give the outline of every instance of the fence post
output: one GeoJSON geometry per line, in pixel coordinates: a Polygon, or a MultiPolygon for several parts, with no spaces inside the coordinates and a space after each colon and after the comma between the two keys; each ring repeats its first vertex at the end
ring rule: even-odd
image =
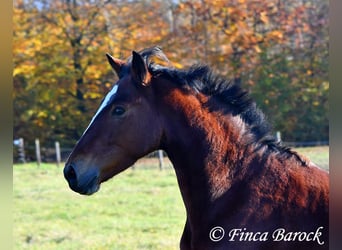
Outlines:
{"type": "Polygon", "coordinates": [[[38,168],[40,166],[41,162],[41,157],[40,148],[40,144],[39,139],[35,139],[35,142],[36,156],[38,168]]]}
{"type": "Polygon", "coordinates": [[[61,158],[60,145],[58,141],[56,141],[55,144],[56,155],[57,167],[59,167],[61,160],[61,158]]]}
{"type": "Polygon", "coordinates": [[[164,167],[163,156],[163,151],[162,150],[158,150],[159,167],[161,171],[164,167]]]}
{"type": "Polygon", "coordinates": [[[23,138],[19,138],[18,143],[18,150],[19,162],[26,163],[24,145],[24,140],[23,138]]]}
{"type": "Polygon", "coordinates": [[[280,131],[277,131],[276,134],[276,138],[277,142],[281,142],[281,135],[280,131]]]}

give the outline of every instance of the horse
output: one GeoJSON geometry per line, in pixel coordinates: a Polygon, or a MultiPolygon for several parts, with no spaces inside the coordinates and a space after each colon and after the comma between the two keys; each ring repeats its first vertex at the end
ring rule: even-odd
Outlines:
{"type": "Polygon", "coordinates": [[[319,168],[308,159],[289,148],[282,145],[272,134],[271,128],[264,115],[241,84],[221,77],[204,64],[197,64],[185,69],[174,68],[160,47],[151,47],[138,52],[134,51],[126,61],[105,54],[112,69],[118,76],[118,80],[102,101],[97,111],[67,159],[63,172],[70,188],[79,194],[90,195],[98,191],[102,183],[130,167],[139,159],[156,150],[165,150],[174,168],[186,211],[186,221],[180,241],[180,249],[328,249],[329,225],[328,205],[329,201],[329,173],[319,168]]]}

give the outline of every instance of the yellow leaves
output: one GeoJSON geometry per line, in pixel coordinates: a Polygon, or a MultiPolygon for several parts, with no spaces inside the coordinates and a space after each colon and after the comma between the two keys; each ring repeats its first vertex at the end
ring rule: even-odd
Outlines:
{"type": "Polygon", "coordinates": [[[226,8],[225,8],[228,13],[228,14],[232,14],[237,11],[236,10],[236,9],[232,7],[228,7],[226,8]]]}
{"type": "Polygon", "coordinates": [[[274,30],[272,31],[267,34],[267,38],[271,40],[274,40],[279,41],[283,39],[283,35],[282,31],[278,30],[274,30]]]}
{"type": "Polygon", "coordinates": [[[183,68],[183,65],[182,64],[177,62],[173,62],[172,64],[175,68],[179,68],[179,69],[183,68]]]}
{"type": "Polygon", "coordinates": [[[271,1],[266,1],[267,3],[267,7],[269,15],[270,14],[276,14],[278,12],[278,8],[276,3],[271,1]]]}
{"type": "Polygon", "coordinates": [[[44,126],[44,122],[41,120],[35,120],[34,123],[37,127],[43,127],[44,126]]]}
{"type": "Polygon", "coordinates": [[[130,8],[128,6],[124,6],[121,8],[121,12],[126,13],[130,11],[130,8]]]}
{"type": "Polygon", "coordinates": [[[312,105],[313,103],[313,106],[319,106],[320,104],[321,103],[317,101],[313,101],[312,105]]]}
{"type": "Polygon", "coordinates": [[[22,69],[18,68],[14,68],[12,75],[15,76],[20,74],[21,72],[22,74],[22,69]]]}
{"type": "Polygon", "coordinates": [[[269,22],[269,20],[266,12],[264,11],[260,13],[260,19],[264,24],[268,24],[269,22]]]}
{"type": "Polygon", "coordinates": [[[48,117],[48,113],[47,115],[46,111],[40,111],[37,113],[37,117],[40,118],[47,118],[48,117]]]}
{"type": "Polygon", "coordinates": [[[84,94],[84,98],[87,99],[101,99],[103,97],[103,93],[100,90],[100,82],[95,80],[92,80],[90,84],[86,86],[88,87],[87,88],[84,94]]]}
{"type": "Polygon", "coordinates": [[[30,64],[21,64],[23,65],[16,66],[13,71],[13,77],[21,74],[24,75],[31,75],[33,71],[35,68],[35,66],[30,64]]]}
{"type": "Polygon", "coordinates": [[[106,88],[109,89],[111,88],[112,84],[113,83],[106,82],[105,85],[106,88]]]}
{"type": "Polygon", "coordinates": [[[87,69],[86,74],[89,79],[97,79],[101,78],[102,72],[102,70],[98,67],[100,66],[94,65],[89,65],[87,69]]]}
{"type": "Polygon", "coordinates": [[[324,91],[328,91],[329,89],[329,82],[328,81],[324,81],[323,83],[322,81],[322,87],[324,91]]]}
{"type": "Polygon", "coordinates": [[[256,45],[255,44],[254,49],[256,53],[261,53],[262,51],[258,45],[256,45]]]}
{"type": "Polygon", "coordinates": [[[222,54],[231,54],[233,51],[231,44],[222,44],[220,47],[220,48],[222,52],[222,54]]]}
{"type": "Polygon", "coordinates": [[[84,94],[84,97],[87,99],[97,99],[103,97],[103,95],[99,93],[93,92],[88,92],[84,94]]]}

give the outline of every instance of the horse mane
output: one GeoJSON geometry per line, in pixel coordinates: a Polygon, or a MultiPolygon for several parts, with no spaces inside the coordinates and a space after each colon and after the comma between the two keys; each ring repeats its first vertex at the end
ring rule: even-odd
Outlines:
{"type": "MultiPolygon", "coordinates": [[[[223,104],[219,108],[222,113],[230,113],[234,116],[239,115],[244,122],[248,125],[253,136],[253,142],[257,145],[256,150],[260,149],[265,145],[271,152],[280,154],[287,158],[294,156],[304,165],[307,165],[307,161],[289,148],[283,145],[276,138],[272,133],[272,127],[268,122],[263,112],[258,108],[248,92],[242,88],[240,83],[225,79],[214,73],[208,66],[199,64],[191,66],[189,69],[185,70],[176,69],[171,66],[167,57],[159,47],[155,47],[145,49],[139,52],[146,62],[148,66],[148,70],[154,75],[158,75],[171,80],[181,86],[188,86],[195,91],[214,98],[223,104]],[[154,56],[168,63],[169,67],[161,66],[153,61],[154,56]]],[[[217,107],[207,107],[210,109],[217,109],[217,107]]]]}

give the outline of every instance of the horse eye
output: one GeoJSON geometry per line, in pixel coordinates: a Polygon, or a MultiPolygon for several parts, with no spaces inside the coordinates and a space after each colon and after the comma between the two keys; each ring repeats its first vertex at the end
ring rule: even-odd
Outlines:
{"type": "Polygon", "coordinates": [[[124,108],[120,106],[117,106],[113,109],[112,114],[112,115],[116,116],[120,116],[124,114],[125,113],[125,109],[124,108]]]}

